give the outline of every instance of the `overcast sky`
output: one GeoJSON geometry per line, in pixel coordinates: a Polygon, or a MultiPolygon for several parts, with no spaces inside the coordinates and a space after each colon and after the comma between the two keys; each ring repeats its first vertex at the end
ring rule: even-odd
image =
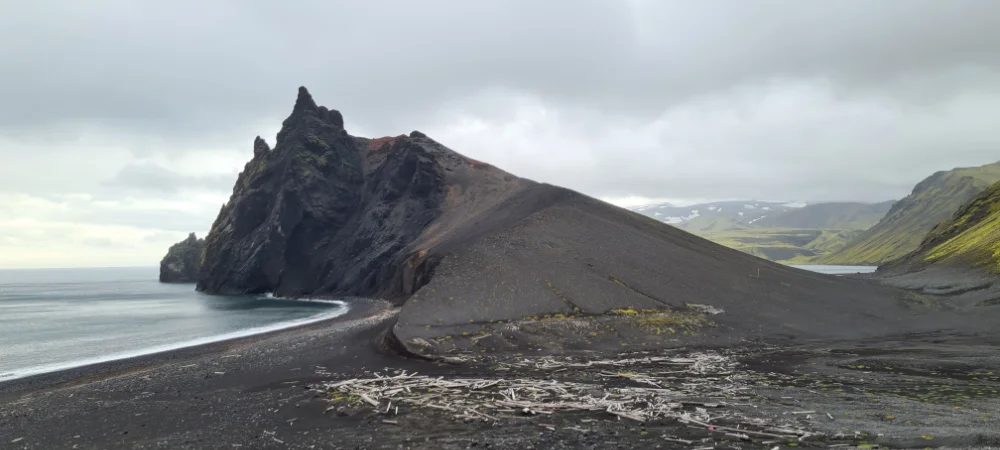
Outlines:
{"type": "Polygon", "coordinates": [[[320,104],[342,111],[351,134],[374,137],[420,130],[453,149],[528,178],[558,184],[622,204],[667,200],[678,202],[717,199],[881,201],[905,196],[915,183],[937,170],[1000,161],[1000,2],[987,0],[675,1],[645,0],[485,1],[178,0],[167,2],[124,0],[0,2],[0,268],[156,265],[169,245],[191,231],[206,232],[260,134],[270,142],[293,104],[297,86],[306,85],[320,104]]]}

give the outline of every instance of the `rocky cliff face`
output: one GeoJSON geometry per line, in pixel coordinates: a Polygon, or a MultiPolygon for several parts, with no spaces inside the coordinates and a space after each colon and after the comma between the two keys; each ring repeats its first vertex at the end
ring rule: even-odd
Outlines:
{"type": "Polygon", "coordinates": [[[467,218],[535,184],[460,155],[420,133],[376,139],[356,138],[347,133],[341,113],[317,105],[305,88],[300,88],[292,113],[284,122],[273,151],[259,136],[254,143],[254,155],[237,179],[231,198],[221,210],[207,238],[204,262],[197,288],[208,293],[231,294],[272,292],[287,296],[330,294],[403,298],[423,284],[449,240],[448,236],[460,231],[455,218],[467,218]]]}
{"type": "Polygon", "coordinates": [[[193,283],[197,281],[201,263],[202,253],[205,241],[196,237],[195,233],[191,233],[186,239],[170,247],[166,256],[161,260],[159,281],[166,283],[193,283]]]}

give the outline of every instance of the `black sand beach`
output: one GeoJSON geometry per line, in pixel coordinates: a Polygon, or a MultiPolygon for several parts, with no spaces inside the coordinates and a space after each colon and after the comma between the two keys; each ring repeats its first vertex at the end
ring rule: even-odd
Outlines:
{"type": "Polygon", "coordinates": [[[62,448],[221,448],[240,443],[246,448],[259,448],[262,437],[298,415],[282,407],[302,395],[302,385],[327,378],[338,372],[359,372],[408,361],[372,351],[380,323],[392,319],[395,311],[382,302],[356,300],[347,314],[330,320],[254,336],[39,375],[0,383],[0,448],[58,449],[62,448]]]}
{"type": "MultiPolygon", "coordinates": [[[[774,448],[776,439],[763,436],[702,427],[673,420],[633,421],[599,411],[532,415],[506,414],[497,420],[457,420],[450,412],[404,406],[387,414],[360,402],[337,404],[320,383],[410,372],[448,379],[471,377],[593,383],[608,388],[642,386],[627,378],[606,377],[609,372],[656,373],[664,367],[639,361],[618,369],[545,370],[528,367],[547,355],[477,357],[459,365],[408,358],[379,349],[383,333],[398,312],[385,303],[358,300],[348,314],[331,320],[268,334],[0,383],[0,448],[24,449],[201,448],[424,448],[693,448],[706,445],[718,448],[774,448]],[[510,365],[510,361],[528,361],[529,366],[510,365]]],[[[780,447],[818,448],[878,444],[896,447],[987,446],[1000,444],[996,411],[1000,378],[1000,362],[995,356],[996,336],[930,333],[832,342],[803,342],[776,347],[750,342],[725,349],[693,348],[641,353],[639,357],[717,352],[733,362],[747,387],[746,398],[725,408],[735,430],[742,426],[735,416],[759,417],[823,434],[798,440],[778,439],[780,447]]],[[[724,383],[725,377],[682,375],[665,383],[724,383]]]]}

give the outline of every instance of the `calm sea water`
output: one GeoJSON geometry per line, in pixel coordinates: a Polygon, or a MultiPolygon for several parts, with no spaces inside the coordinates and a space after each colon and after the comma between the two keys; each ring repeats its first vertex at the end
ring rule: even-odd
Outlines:
{"type": "Polygon", "coordinates": [[[828,274],[841,275],[846,274],[869,273],[873,273],[877,268],[877,266],[857,266],[835,265],[795,265],[792,267],[828,274]]]}
{"type": "Polygon", "coordinates": [[[0,381],[92,363],[134,356],[268,331],[336,316],[347,312],[343,303],[331,301],[299,301],[270,298],[266,296],[222,297],[209,296],[196,292],[193,285],[162,284],[157,282],[158,268],[116,268],[106,269],[0,270],[0,381]]]}

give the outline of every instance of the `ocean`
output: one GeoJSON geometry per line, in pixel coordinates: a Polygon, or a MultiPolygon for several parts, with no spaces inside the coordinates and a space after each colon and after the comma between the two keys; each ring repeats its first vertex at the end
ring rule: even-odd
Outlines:
{"type": "Polygon", "coordinates": [[[0,381],[90,364],[260,333],[338,316],[348,311],[345,303],[334,301],[306,301],[279,299],[266,296],[221,297],[197,293],[192,284],[162,284],[158,282],[158,267],[137,268],[0,270],[0,381]]]}

